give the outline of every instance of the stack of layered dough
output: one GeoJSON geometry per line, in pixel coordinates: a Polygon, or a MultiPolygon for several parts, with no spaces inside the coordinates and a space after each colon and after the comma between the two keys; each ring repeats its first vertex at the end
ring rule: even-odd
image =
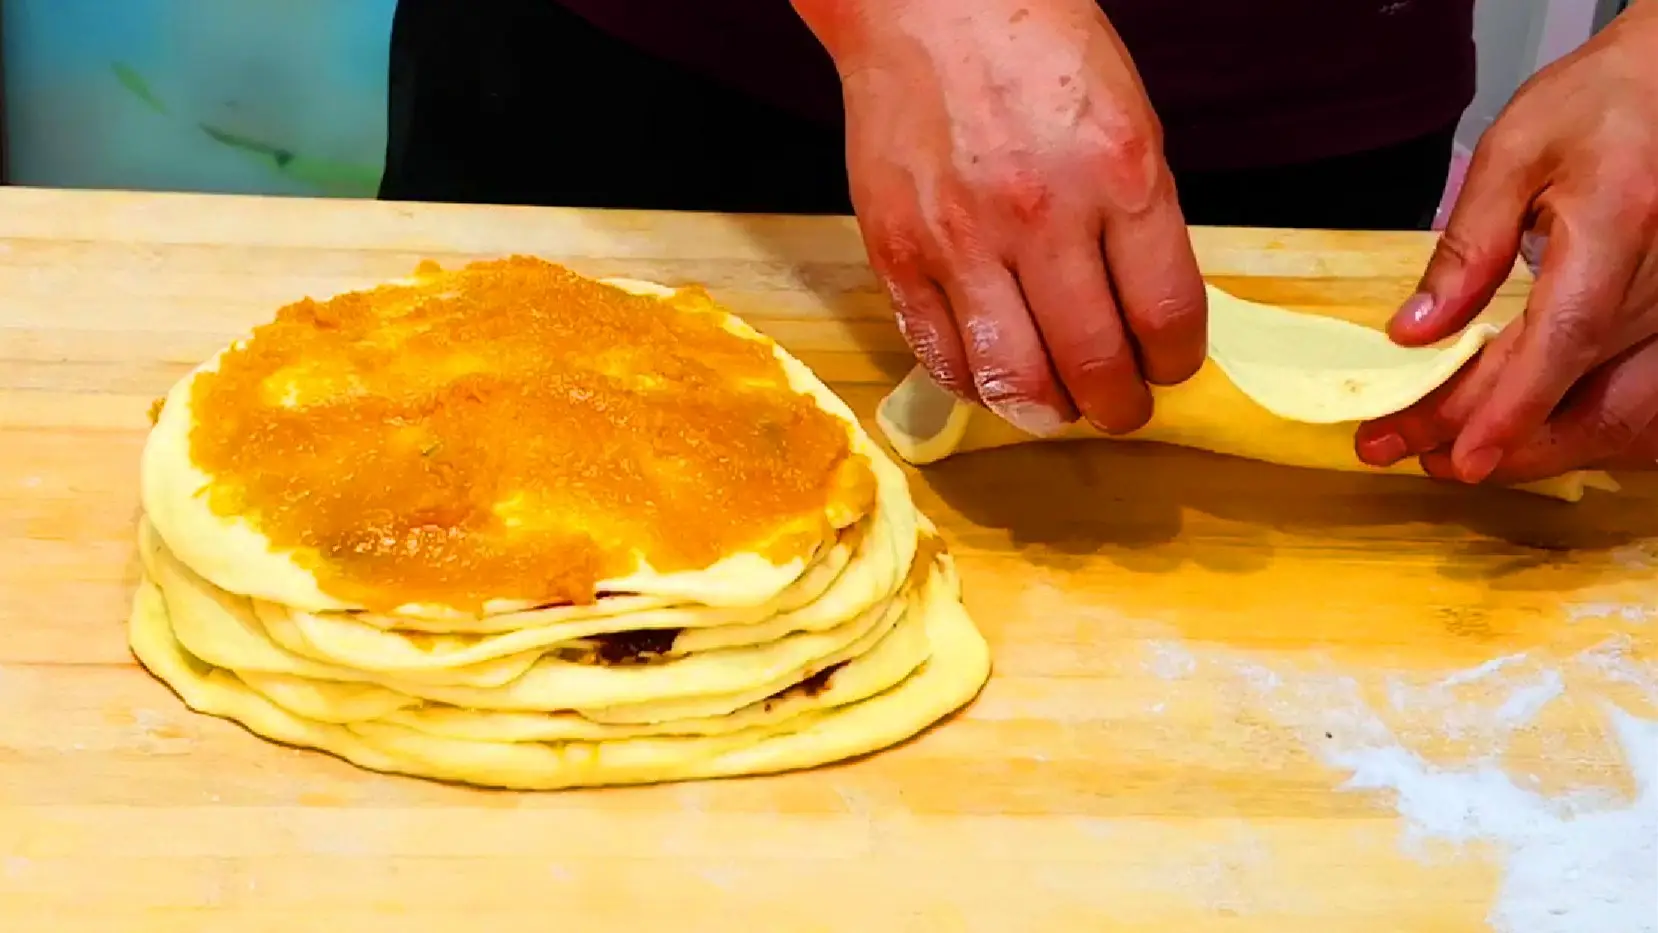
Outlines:
{"type": "Polygon", "coordinates": [[[906,478],[866,435],[849,409],[801,363],[696,290],[584,278],[551,263],[517,257],[446,271],[424,263],[411,278],[370,290],[295,304],[182,379],[161,402],[142,458],[141,580],[129,626],[135,656],[197,711],[227,718],[278,742],[327,751],[369,769],[500,787],[538,789],[744,775],[810,767],[875,751],[913,736],[971,700],[989,676],[988,647],[963,610],[951,557],[911,500],[906,478]]]}

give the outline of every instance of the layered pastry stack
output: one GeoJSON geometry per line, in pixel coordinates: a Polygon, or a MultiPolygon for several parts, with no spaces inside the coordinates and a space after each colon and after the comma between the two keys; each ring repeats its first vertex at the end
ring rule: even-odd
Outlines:
{"type": "Polygon", "coordinates": [[[139,660],[197,711],[231,719],[272,740],[327,751],[369,769],[509,788],[538,789],[754,774],[814,766],[882,749],[916,734],[971,700],[989,675],[988,647],[962,608],[951,558],[911,500],[905,477],[860,428],[852,412],[801,363],[696,290],[587,279],[554,264],[518,257],[446,271],[424,263],[410,279],[321,301],[300,300],[181,380],[161,402],[143,455],[140,545],[144,571],[131,616],[130,641],[139,660]]]}

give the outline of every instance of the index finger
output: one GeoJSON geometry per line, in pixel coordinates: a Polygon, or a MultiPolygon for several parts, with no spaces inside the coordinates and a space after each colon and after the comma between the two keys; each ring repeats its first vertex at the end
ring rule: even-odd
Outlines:
{"type": "Polygon", "coordinates": [[[1412,456],[1418,456],[1440,448],[1454,441],[1474,411],[1489,393],[1508,362],[1525,322],[1518,319],[1510,323],[1442,386],[1404,410],[1360,424],[1355,434],[1356,453],[1362,461],[1372,466],[1385,467],[1412,456]]]}
{"type": "Polygon", "coordinates": [[[1621,348],[1604,346],[1618,329],[1620,305],[1639,264],[1640,251],[1616,236],[1595,235],[1608,227],[1587,211],[1555,210],[1548,249],[1529,298],[1515,348],[1483,400],[1460,433],[1450,453],[1460,479],[1469,482],[1482,482],[1500,463],[1503,453],[1539,430],[1574,383],[1602,359],[1621,348]]]}

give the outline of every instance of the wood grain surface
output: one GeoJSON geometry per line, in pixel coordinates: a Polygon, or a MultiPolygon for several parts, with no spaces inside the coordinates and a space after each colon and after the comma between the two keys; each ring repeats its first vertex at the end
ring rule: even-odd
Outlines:
{"type": "MultiPolygon", "coordinates": [[[[285,302],[402,276],[427,257],[447,265],[520,251],[589,272],[702,285],[813,366],[865,417],[910,363],[850,221],[0,189],[0,931],[238,931],[986,930],[1472,931],[1494,926],[1511,864],[1500,842],[1415,846],[1399,793],[1351,785],[1353,750],[1381,735],[1424,764],[1451,770],[1490,760],[1540,795],[1595,788],[1615,804],[1635,791],[1603,704],[1651,718],[1658,560],[1658,486],[1637,477],[1621,497],[1595,493],[1579,505],[1408,478],[1316,474],[1141,444],[1040,445],[962,457],[913,474],[917,498],[959,555],[968,606],[992,642],[997,668],[983,696],[964,713],[904,747],[844,766],[764,779],[535,795],[486,792],[371,774],[319,754],[280,747],[188,710],[130,659],[123,624],[133,585],[137,463],[149,402],[194,364],[285,302]],[[1554,688],[1520,718],[1486,674],[1528,664],[1554,688]],[[1454,689],[1463,706],[1410,701],[1454,689]]],[[[1375,323],[1408,294],[1433,244],[1428,235],[1196,229],[1200,261],[1213,282],[1243,297],[1375,323]]],[[[1517,313],[1527,286],[1517,277],[1497,299],[1495,314],[1517,313]]]]}

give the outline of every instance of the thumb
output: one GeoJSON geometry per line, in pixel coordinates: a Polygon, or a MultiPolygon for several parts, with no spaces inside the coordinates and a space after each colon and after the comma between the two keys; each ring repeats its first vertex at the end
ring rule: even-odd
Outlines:
{"type": "Polygon", "coordinates": [[[1396,343],[1407,346],[1429,345],[1458,333],[1480,314],[1511,273],[1518,255],[1533,192],[1520,162],[1491,141],[1498,131],[1492,131],[1475,152],[1463,188],[1414,295],[1406,301],[1389,323],[1388,333],[1396,343]]]}

